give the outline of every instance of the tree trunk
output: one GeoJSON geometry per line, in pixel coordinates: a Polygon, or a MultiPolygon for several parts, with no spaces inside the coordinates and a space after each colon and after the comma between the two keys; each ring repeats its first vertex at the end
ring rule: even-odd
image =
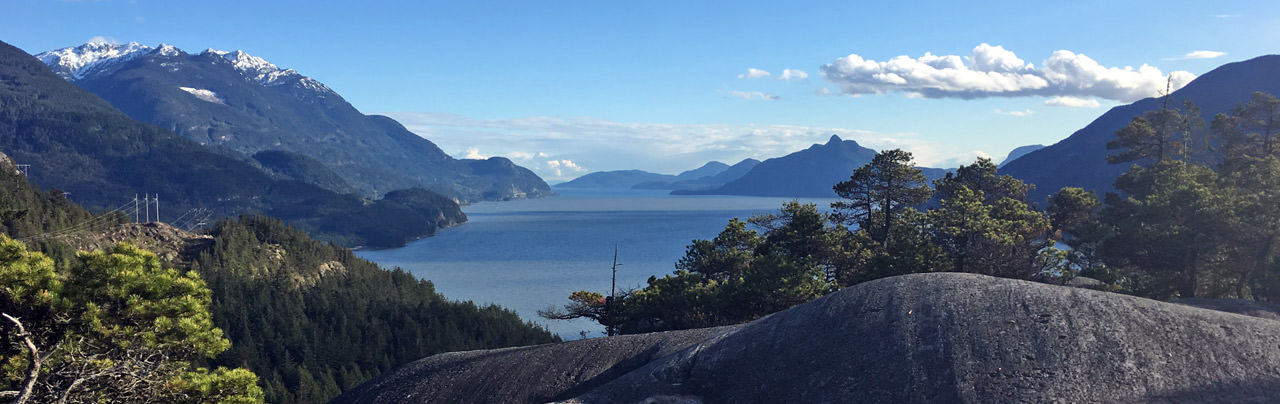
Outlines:
{"type": "Polygon", "coordinates": [[[1259,250],[1259,252],[1256,256],[1251,268],[1241,274],[1236,286],[1237,298],[1244,299],[1244,290],[1247,286],[1249,281],[1253,274],[1266,267],[1267,262],[1271,260],[1272,252],[1276,237],[1276,233],[1267,236],[1259,250]]]}
{"type": "Polygon", "coordinates": [[[24,346],[26,347],[30,356],[30,363],[17,398],[12,402],[15,404],[24,404],[29,401],[33,393],[34,388],[40,374],[40,369],[42,365],[42,358],[36,345],[20,320],[6,313],[0,313],[6,319],[15,324],[18,330],[17,336],[21,338],[24,346]]]}

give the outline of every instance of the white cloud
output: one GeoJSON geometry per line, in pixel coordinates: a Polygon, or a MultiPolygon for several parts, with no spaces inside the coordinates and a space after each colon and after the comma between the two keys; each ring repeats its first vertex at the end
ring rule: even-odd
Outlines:
{"type": "Polygon", "coordinates": [[[531,152],[513,151],[505,153],[505,157],[514,160],[530,160],[534,158],[536,154],[531,152]]]}
{"type": "Polygon", "coordinates": [[[457,158],[466,159],[481,159],[481,160],[490,158],[489,156],[481,155],[478,148],[474,147],[469,147],[471,148],[467,148],[464,154],[457,158]]]}
{"type": "Polygon", "coordinates": [[[756,79],[770,76],[770,72],[763,70],[752,68],[748,68],[746,73],[739,74],[737,77],[740,79],[756,79]]]}
{"type": "Polygon", "coordinates": [[[782,156],[826,141],[833,134],[877,150],[900,148],[911,151],[919,164],[936,167],[951,167],[972,162],[980,154],[964,145],[923,140],[911,133],[881,133],[854,129],[784,125],[678,124],[614,122],[590,118],[536,117],[509,119],[474,119],[452,114],[434,113],[386,113],[414,132],[432,141],[445,150],[465,150],[508,157],[549,181],[562,181],[574,178],[589,170],[641,169],[653,172],[673,174],[695,168],[711,160],[733,164],[745,158],[765,159],[782,156]]]}
{"type": "Polygon", "coordinates": [[[1184,59],[1207,59],[1216,58],[1227,54],[1225,52],[1204,50],[1195,50],[1197,51],[1190,52],[1183,56],[1184,59]]]}
{"type": "Polygon", "coordinates": [[[1045,101],[1044,104],[1049,106],[1064,107],[1089,108],[1098,108],[1101,104],[1095,99],[1088,99],[1065,96],[1056,96],[1045,101]]]}
{"type": "Polygon", "coordinates": [[[788,68],[783,70],[781,74],[777,78],[777,80],[790,82],[793,81],[803,81],[807,80],[809,76],[807,72],[801,70],[791,69],[788,68]]]}
{"type": "Polygon", "coordinates": [[[551,160],[546,162],[546,166],[555,173],[555,177],[566,177],[566,173],[573,174],[583,173],[587,171],[586,169],[579,166],[570,160],[564,159],[560,160],[551,160]]]}
{"type": "Polygon", "coordinates": [[[1057,50],[1038,67],[1019,58],[1010,50],[982,43],[968,56],[926,54],[918,58],[898,56],[885,61],[870,60],[853,53],[821,67],[824,78],[840,86],[842,93],[853,95],[898,92],[930,98],[961,98],[968,99],[992,97],[1057,96],[1096,97],[1126,102],[1157,95],[1165,89],[1166,80],[1171,78],[1174,89],[1180,88],[1196,77],[1189,72],[1179,71],[1164,74],[1157,68],[1145,64],[1139,67],[1105,67],[1087,56],[1066,50],[1057,50]]]}
{"type": "Polygon", "coordinates": [[[1000,109],[996,109],[992,112],[999,114],[1008,115],[1018,117],[1024,117],[1033,115],[1035,113],[1032,109],[1028,109],[1020,111],[1004,111],[1000,109]]]}
{"type": "Polygon", "coordinates": [[[735,97],[747,100],[759,99],[768,101],[777,100],[782,97],[757,91],[731,91],[730,94],[735,97]]]}
{"type": "Polygon", "coordinates": [[[102,43],[115,45],[119,45],[121,41],[119,41],[114,38],[107,36],[95,36],[84,42],[88,43],[102,43]]]}

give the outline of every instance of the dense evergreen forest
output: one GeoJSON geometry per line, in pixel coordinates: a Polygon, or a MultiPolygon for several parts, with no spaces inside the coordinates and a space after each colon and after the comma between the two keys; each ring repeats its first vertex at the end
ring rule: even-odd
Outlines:
{"type": "Polygon", "coordinates": [[[609,334],[694,328],[746,322],[860,282],[896,275],[923,272],[965,272],[1061,284],[1074,280],[1107,290],[1160,299],[1199,297],[1280,301],[1280,101],[1266,93],[1256,93],[1228,113],[1218,114],[1207,126],[1195,105],[1165,100],[1163,107],[1133,118],[1108,145],[1110,163],[1130,166],[1114,183],[1117,191],[1102,198],[1081,188],[1064,188],[1049,196],[1043,211],[1036,211],[1027,197],[1033,187],[1007,175],[998,175],[994,163],[984,158],[930,183],[913,165],[910,152],[885,150],[833,188],[841,199],[826,213],[813,204],[786,203],[778,213],[731,221],[713,240],[694,240],[672,275],[650,278],[646,286],[613,297],[590,291],[572,292],[565,307],[540,313],[551,319],[588,318],[605,325],[609,334]]]}
{"type": "Polygon", "coordinates": [[[122,243],[106,251],[76,252],[57,237],[104,231],[129,220],[121,213],[93,215],[57,190],[42,192],[30,185],[8,157],[0,153],[0,310],[3,314],[0,374],[4,374],[0,395],[21,403],[84,402],[191,402],[262,403],[263,392],[254,373],[242,368],[207,368],[208,362],[231,345],[214,323],[210,308],[210,290],[197,273],[177,271],[153,254],[122,243]]]}
{"type": "MultiPolygon", "coordinates": [[[[251,369],[267,403],[319,403],[394,367],[435,353],[556,342],[551,333],[523,322],[512,312],[495,306],[480,307],[468,302],[451,302],[435,292],[432,284],[399,270],[386,271],[343,248],[313,240],[303,232],[271,217],[248,216],[218,222],[205,242],[187,246],[177,260],[163,263],[164,267],[193,271],[207,288],[209,318],[231,345],[215,357],[191,359],[193,365],[251,369]]],[[[0,210],[4,236],[25,240],[48,256],[50,274],[85,266],[72,248],[53,235],[71,235],[101,232],[130,220],[122,214],[95,215],[67,200],[61,191],[42,192],[30,185],[12,163],[0,153],[0,210]]],[[[23,356],[12,324],[2,323],[7,343],[1,352],[9,359],[23,356]]],[[[246,374],[222,372],[191,377],[206,385],[220,380],[243,381],[246,374]]],[[[11,362],[5,383],[15,391],[23,376],[11,362]]],[[[30,306],[11,294],[0,293],[8,309],[30,306]]],[[[126,249],[126,253],[156,260],[153,254],[126,249]]],[[[407,199],[432,196],[409,193],[393,197],[407,199]]],[[[5,255],[15,262],[26,253],[5,255]]],[[[14,266],[5,264],[0,274],[7,274],[14,266]]]]}
{"type": "Polygon", "coordinates": [[[235,344],[214,360],[214,364],[247,367],[260,375],[270,403],[313,403],[325,401],[393,367],[437,353],[535,344],[557,341],[548,331],[525,324],[514,312],[494,306],[479,307],[469,302],[451,302],[435,292],[433,285],[399,269],[388,271],[356,256],[349,250],[310,239],[305,233],[269,217],[243,217],[218,223],[211,233],[215,242],[197,251],[190,266],[205,277],[213,291],[213,318],[235,344]]]}

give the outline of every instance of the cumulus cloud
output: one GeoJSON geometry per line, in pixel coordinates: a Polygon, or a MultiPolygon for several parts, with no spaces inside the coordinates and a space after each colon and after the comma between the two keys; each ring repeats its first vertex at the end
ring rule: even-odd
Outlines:
{"type": "Polygon", "coordinates": [[[1065,96],[1056,96],[1045,101],[1044,104],[1050,106],[1065,107],[1088,108],[1096,108],[1100,106],[1100,102],[1095,99],[1088,99],[1065,96]]]}
{"type": "Polygon", "coordinates": [[[1189,72],[1179,71],[1164,74],[1157,68],[1145,64],[1139,67],[1106,67],[1085,55],[1065,50],[1056,51],[1038,67],[1025,61],[1009,50],[984,43],[974,48],[969,56],[926,54],[916,59],[903,55],[884,61],[866,59],[856,53],[845,56],[821,67],[823,76],[840,87],[844,94],[855,95],[894,92],[929,98],[958,98],[969,99],[991,97],[1055,96],[1094,97],[1126,102],[1157,95],[1164,90],[1168,79],[1177,90],[1196,77],[1189,72]]]}
{"type": "Polygon", "coordinates": [[[737,77],[740,79],[755,79],[762,78],[770,76],[770,72],[764,70],[752,68],[748,68],[746,72],[738,75],[737,77]]]}
{"type": "Polygon", "coordinates": [[[790,82],[793,81],[803,81],[807,80],[809,76],[807,72],[801,70],[791,69],[788,68],[783,70],[781,74],[777,78],[777,80],[790,82]]]}
{"type": "Polygon", "coordinates": [[[545,153],[541,152],[533,153],[535,152],[513,151],[502,154],[503,156],[513,160],[524,161],[533,160],[537,158],[546,158],[550,156],[545,153]]]}
{"type": "Polygon", "coordinates": [[[816,94],[823,96],[828,96],[832,94],[831,90],[830,89],[826,87],[822,87],[815,91],[816,94]]]}
{"type": "Polygon", "coordinates": [[[572,161],[565,159],[559,160],[551,160],[546,162],[546,166],[555,173],[555,177],[564,177],[568,173],[582,173],[587,171],[586,169],[579,166],[572,161]]]}
{"type": "Polygon", "coordinates": [[[756,99],[769,101],[781,99],[781,97],[776,95],[755,91],[731,91],[730,94],[735,97],[747,100],[751,100],[756,99]]]}
{"type": "Polygon", "coordinates": [[[911,133],[884,133],[844,128],[785,125],[686,124],[616,122],[590,118],[536,117],[505,119],[476,119],[445,113],[383,113],[402,123],[409,129],[447,150],[476,149],[490,155],[505,156],[552,182],[572,179],[590,170],[640,169],[653,172],[673,174],[694,168],[713,160],[731,164],[746,158],[764,159],[782,156],[826,141],[833,134],[877,150],[901,148],[912,152],[918,164],[935,167],[952,167],[973,162],[976,157],[986,155],[962,145],[922,139],[911,133]]]}
{"type": "Polygon", "coordinates": [[[465,152],[458,158],[465,159],[486,159],[490,157],[483,155],[479,153],[479,149],[475,147],[470,147],[472,148],[467,148],[465,152]]]}
{"type": "Polygon", "coordinates": [[[1183,56],[1184,59],[1207,59],[1216,58],[1227,54],[1225,52],[1205,50],[1195,50],[1197,51],[1190,52],[1183,56]]]}

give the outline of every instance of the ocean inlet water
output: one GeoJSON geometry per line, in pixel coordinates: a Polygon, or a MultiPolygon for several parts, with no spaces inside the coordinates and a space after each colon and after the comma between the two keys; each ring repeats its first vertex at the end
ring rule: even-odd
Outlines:
{"type": "MultiPolygon", "coordinates": [[[[609,294],[614,253],[617,247],[617,283],[619,289],[643,287],[649,277],[670,274],[692,240],[714,238],[733,217],[745,219],[754,214],[775,213],[788,198],[725,196],[672,196],[661,190],[589,190],[557,189],[561,196],[528,200],[477,203],[463,208],[470,222],[396,249],[357,251],[358,255],[387,268],[399,267],[422,279],[433,281],[437,291],[452,300],[471,301],[481,305],[496,304],[516,311],[523,319],[541,324],[566,339],[601,336],[604,328],[588,320],[547,320],[537,316],[537,310],[564,304],[572,291],[589,290],[609,294]]],[[[833,199],[800,199],[826,209],[833,199]]]]}

